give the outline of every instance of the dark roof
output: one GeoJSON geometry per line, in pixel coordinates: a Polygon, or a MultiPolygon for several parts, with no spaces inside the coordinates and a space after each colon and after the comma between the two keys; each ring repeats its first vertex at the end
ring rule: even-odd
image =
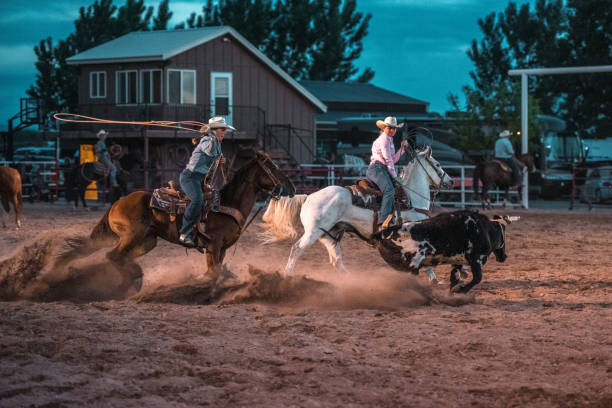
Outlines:
{"type": "Polygon", "coordinates": [[[307,80],[303,80],[299,83],[323,102],[353,102],[376,103],[413,104],[429,105],[429,103],[399,94],[367,83],[307,80]]]}

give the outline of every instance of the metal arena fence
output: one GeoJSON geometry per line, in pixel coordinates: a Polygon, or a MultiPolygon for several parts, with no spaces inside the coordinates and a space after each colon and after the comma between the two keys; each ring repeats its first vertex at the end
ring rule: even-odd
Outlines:
{"type": "MultiPolygon", "coordinates": [[[[339,164],[332,165],[322,164],[302,164],[295,168],[286,168],[282,170],[290,176],[296,186],[297,192],[301,194],[309,194],[327,186],[334,185],[344,186],[354,184],[357,180],[365,177],[367,165],[362,166],[339,164]]],[[[473,174],[475,166],[471,165],[448,165],[442,167],[453,180],[453,188],[441,190],[435,201],[437,205],[465,208],[471,206],[477,206],[481,204],[479,197],[473,191],[473,174]]],[[[488,192],[494,207],[503,205],[504,190],[493,189],[488,192]]],[[[509,199],[520,201],[517,190],[514,188],[509,190],[509,199]]],[[[482,186],[478,189],[482,192],[482,186]]]]}
{"type": "MultiPolygon", "coordinates": [[[[54,161],[0,161],[0,165],[16,168],[21,174],[24,201],[53,201],[66,196],[65,182],[67,173],[71,168],[59,165],[54,161]]],[[[296,186],[297,192],[301,194],[309,194],[331,185],[337,185],[344,186],[354,184],[358,179],[365,178],[367,166],[337,164],[333,165],[321,164],[301,164],[295,167],[288,167],[282,169],[293,181],[296,186]]],[[[474,166],[470,165],[448,165],[443,168],[453,179],[454,184],[451,189],[441,190],[436,199],[436,205],[458,207],[463,208],[480,205],[479,197],[474,194],[472,181],[474,166]]],[[[181,169],[175,168],[154,168],[131,171],[134,178],[128,185],[128,191],[147,189],[145,185],[150,185],[149,189],[167,185],[168,180],[178,181],[178,175],[181,169]]],[[[98,200],[105,202],[109,194],[107,182],[100,182],[96,187],[90,189],[98,192],[98,200]]],[[[488,190],[493,205],[502,205],[504,190],[488,190]]],[[[516,189],[511,189],[509,194],[511,198],[519,200],[516,189]]]]}

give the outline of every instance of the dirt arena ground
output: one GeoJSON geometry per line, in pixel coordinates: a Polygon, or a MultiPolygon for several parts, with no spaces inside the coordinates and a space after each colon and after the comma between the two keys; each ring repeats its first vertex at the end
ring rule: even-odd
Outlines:
{"type": "MultiPolygon", "coordinates": [[[[574,213],[531,210],[502,212],[521,215],[522,219],[508,228],[508,260],[501,265],[491,258],[485,267],[483,282],[466,297],[448,297],[448,267],[437,268],[442,284],[431,289],[423,277],[415,278],[394,271],[379,259],[377,252],[352,236],[343,241],[344,260],[352,275],[343,278],[329,265],[325,249],[316,243],[298,263],[297,272],[329,285],[302,285],[300,290],[261,298],[247,291],[229,301],[210,305],[187,305],[133,300],[77,303],[65,301],[41,303],[22,300],[0,303],[0,407],[118,407],[269,406],[330,407],[334,406],[419,407],[612,407],[612,271],[609,263],[612,244],[612,212],[574,213]]],[[[72,213],[66,205],[26,205],[22,230],[0,229],[0,256],[5,258],[43,234],[86,234],[103,214],[101,210],[72,213]]],[[[160,241],[158,248],[139,260],[144,272],[142,293],[155,294],[161,286],[197,284],[206,280],[204,256],[160,241]]],[[[289,252],[290,242],[263,245],[257,238],[262,226],[255,221],[240,241],[237,250],[229,250],[225,265],[242,280],[251,280],[248,265],[270,273],[282,269],[289,252]]]]}

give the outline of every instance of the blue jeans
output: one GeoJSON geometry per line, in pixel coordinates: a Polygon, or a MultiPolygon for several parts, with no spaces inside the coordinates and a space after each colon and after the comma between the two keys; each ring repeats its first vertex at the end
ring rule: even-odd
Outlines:
{"type": "Polygon", "coordinates": [[[194,172],[186,169],[181,172],[179,180],[182,189],[190,200],[185,212],[180,233],[189,236],[192,234],[194,225],[199,220],[204,203],[204,197],[202,187],[202,183],[206,174],[194,172]]]}
{"type": "Polygon", "coordinates": [[[108,153],[103,153],[99,158],[100,162],[101,162],[108,168],[109,172],[110,182],[112,186],[118,185],[117,184],[116,177],[116,173],[117,171],[115,166],[112,162],[108,153]]]}
{"type": "Polygon", "coordinates": [[[376,184],[383,194],[379,218],[378,220],[379,224],[382,223],[393,210],[393,204],[395,197],[395,189],[387,168],[386,166],[379,162],[375,162],[368,167],[366,174],[366,178],[376,184]]]}

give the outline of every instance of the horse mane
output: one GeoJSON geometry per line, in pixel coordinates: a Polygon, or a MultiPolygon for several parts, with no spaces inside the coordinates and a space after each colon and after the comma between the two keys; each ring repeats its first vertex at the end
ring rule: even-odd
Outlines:
{"type": "Polygon", "coordinates": [[[221,190],[221,198],[222,202],[225,202],[233,197],[238,186],[242,185],[244,181],[248,178],[252,165],[256,162],[255,159],[251,159],[244,165],[237,170],[234,174],[231,179],[221,190]]]}

